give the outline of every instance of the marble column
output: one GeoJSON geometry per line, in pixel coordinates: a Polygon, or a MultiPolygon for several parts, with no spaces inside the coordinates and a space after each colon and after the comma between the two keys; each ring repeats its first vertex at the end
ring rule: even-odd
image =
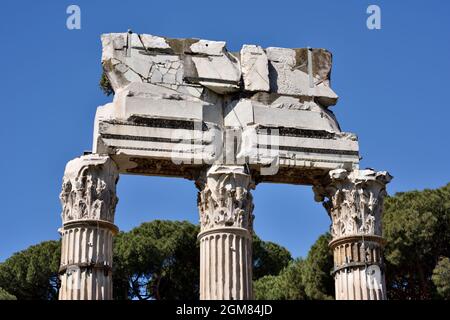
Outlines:
{"type": "Polygon", "coordinates": [[[62,249],[60,269],[60,279],[61,285],[59,293],[59,300],[107,300],[112,299],[112,238],[119,230],[114,224],[114,218],[115,208],[118,201],[116,194],[116,185],[119,175],[115,163],[107,156],[93,154],[80,157],[68,162],[64,174],[62,190],[60,196],[62,207],[62,214],[63,226],[59,231],[62,237],[62,249]]]}
{"type": "Polygon", "coordinates": [[[214,165],[204,172],[195,183],[199,189],[198,202],[201,229],[198,237],[200,242],[200,300],[249,300],[253,298],[252,279],[252,250],[253,202],[250,190],[254,188],[254,184],[249,174],[243,166],[214,165]]]}
{"type": "Polygon", "coordinates": [[[332,240],[329,247],[333,251],[334,261],[335,296],[337,300],[386,300],[385,273],[384,269],[383,254],[384,241],[382,237],[382,224],[383,200],[386,194],[385,186],[393,178],[386,172],[376,172],[370,169],[364,170],[356,170],[349,172],[342,169],[331,170],[323,184],[314,187],[316,201],[322,201],[332,220],[331,230],[332,240]]]}

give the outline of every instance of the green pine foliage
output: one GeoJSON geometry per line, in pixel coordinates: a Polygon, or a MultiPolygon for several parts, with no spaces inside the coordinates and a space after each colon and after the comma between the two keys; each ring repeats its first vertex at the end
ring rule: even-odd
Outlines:
{"type": "Polygon", "coordinates": [[[12,295],[6,291],[2,288],[0,286],[0,300],[17,300],[17,298],[13,295],[12,295]]]}
{"type": "MultiPolygon", "coordinates": [[[[383,221],[384,237],[387,242],[385,252],[387,293],[390,299],[450,299],[450,184],[438,189],[399,193],[386,199],[383,221]]],[[[199,298],[199,245],[197,239],[199,227],[188,222],[155,220],[141,225],[128,232],[121,232],[114,240],[114,269],[113,278],[115,299],[183,299],[194,300],[199,298]]],[[[305,259],[293,259],[287,249],[275,243],[263,241],[255,235],[253,239],[253,274],[255,298],[274,300],[280,299],[303,300],[332,299],[334,295],[334,281],[331,273],[333,266],[332,254],[327,246],[332,237],[327,233],[318,238],[305,259]]],[[[0,299],[58,299],[58,273],[60,257],[60,241],[46,241],[14,254],[0,265],[0,299]]]]}
{"type": "Polygon", "coordinates": [[[415,191],[400,193],[386,199],[385,204],[385,211],[383,219],[383,230],[387,245],[385,250],[386,270],[388,293],[389,299],[430,299],[435,298],[437,294],[436,287],[431,278],[434,270],[441,257],[450,257],[450,183],[442,188],[431,190],[415,191]]]}

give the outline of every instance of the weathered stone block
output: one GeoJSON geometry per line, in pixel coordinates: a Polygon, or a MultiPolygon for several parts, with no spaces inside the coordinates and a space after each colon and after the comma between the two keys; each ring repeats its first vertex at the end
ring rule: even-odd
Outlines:
{"type": "Polygon", "coordinates": [[[270,91],[269,75],[268,64],[268,59],[265,52],[260,46],[250,45],[244,45],[241,50],[240,55],[241,61],[242,73],[244,85],[245,90],[250,91],[270,91]]]}

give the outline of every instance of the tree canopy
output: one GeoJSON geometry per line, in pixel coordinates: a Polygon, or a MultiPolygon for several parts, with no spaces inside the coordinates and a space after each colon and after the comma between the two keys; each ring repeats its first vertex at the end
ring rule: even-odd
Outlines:
{"type": "MultiPolygon", "coordinates": [[[[199,298],[199,245],[197,239],[199,228],[189,222],[167,221],[156,220],[151,222],[144,223],[129,232],[119,234],[116,238],[114,244],[114,293],[116,299],[184,299],[191,300],[199,298]]],[[[277,275],[292,259],[288,250],[276,243],[262,241],[255,234],[253,244],[254,279],[267,275],[277,275]]]]}
{"type": "Polygon", "coordinates": [[[272,275],[264,276],[254,282],[254,289],[255,299],[260,300],[303,300],[307,299],[304,285],[303,274],[304,260],[300,259],[295,260],[290,262],[289,265],[282,270],[279,275],[272,275]]]}
{"type": "Polygon", "coordinates": [[[6,291],[2,288],[0,286],[0,300],[17,300],[17,298],[13,295],[12,295],[6,291]]]}
{"type": "Polygon", "coordinates": [[[40,299],[56,299],[58,290],[58,279],[57,275],[60,261],[60,241],[46,241],[36,245],[30,246],[29,248],[13,255],[4,262],[0,264],[0,287],[10,294],[20,299],[31,299],[35,300],[40,299]]]}
{"type": "MultiPolygon", "coordinates": [[[[386,273],[386,285],[389,299],[450,299],[450,184],[434,190],[415,191],[400,193],[386,199],[383,219],[384,237],[388,243],[385,249],[386,273]]],[[[333,266],[332,254],[328,248],[328,243],[331,239],[329,234],[325,234],[316,241],[305,260],[299,259],[293,262],[277,276],[263,277],[255,282],[256,299],[329,299],[333,297],[333,279],[330,273],[333,266]],[[293,268],[297,268],[297,272],[292,272],[293,268]]]]}
{"type": "Polygon", "coordinates": [[[442,257],[439,261],[433,271],[432,280],[436,288],[438,296],[443,299],[450,300],[450,259],[446,257],[442,257]]]}
{"type": "Polygon", "coordinates": [[[252,248],[253,254],[253,279],[258,279],[264,276],[269,275],[277,275],[289,264],[292,259],[290,252],[285,248],[275,243],[268,241],[262,241],[258,236],[254,235],[252,248]]]}
{"type": "Polygon", "coordinates": [[[198,227],[188,222],[166,221],[155,220],[149,223],[145,223],[129,232],[119,234],[116,238],[114,244],[114,293],[116,299],[195,299],[199,294],[198,289],[199,252],[197,240],[198,227]]]}
{"type": "Polygon", "coordinates": [[[384,236],[387,242],[385,251],[388,298],[393,299],[429,299],[436,298],[438,293],[432,279],[433,271],[442,257],[450,257],[450,183],[441,188],[433,190],[415,191],[400,193],[386,199],[383,221],[384,236]]]}
{"type": "MultiPolygon", "coordinates": [[[[450,299],[450,184],[439,189],[399,193],[386,199],[383,221],[384,236],[387,241],[385,251],[387,292],[390,299],[450,299]]],[[[197,238],[199,227],[188,222],[155,220],[141,225],[128,232],[121,232],[114,240],[114,268],[113,279],[115,299],[181,299],[194,300],[199,298],[199,250],[197,238]]],[[[293,260],[287,249],[275,243],[264,241],[253,235],[253,275],[256,299],[332,299],[334,295],[334,281],[331,275],[333,264],[332,254],[327,246],[332,237],[327,233],[318,238],[305,259],[300,258],[293,260]]],[[[14,254],[0,265],[0,299],[56,299],[58,291],[58,272],[60,257],[60,241],[46,241],[14,254]]]]}
{"type": "Polygon", "coordinates": [[[332,299],[334,295],[334,283],[330,273],[333,267],[333,261],[332,256],[328,247],[328,243],[331,239],[330,233],[326,233],[318,238],[314,245],[311,248],[306,259],[297,259],[293,261],[276,276],[265,276],[255,281],[255,298],[266,300],[302,300],[325,299],[332,299]]]}
{"type": "MultiPolygon", "coordinates": [[[[156,220],[151,222],[144,223],[128,232],[121,232],[114,238],[113,265],[113,273],[114,299],[182,299],[193,300],[199,298],[199,245],[197,239],[199,227],[185,221],[166,221],[156,220]]],[[[5,289],[0,292],[1,297],[16,297],[20,299],[57,299],[58,287],[57,275],[59,267],[60,255],[60,241],[46,241],[15,254],[0,264],[0,288],[5,289]]],[[[278,244],[263,241],[255,235],[253,243],[253,253],[254,275],[255,279],[268,275],[276,275],[287,266],[292,259],[288,250],[278,244]]]]}

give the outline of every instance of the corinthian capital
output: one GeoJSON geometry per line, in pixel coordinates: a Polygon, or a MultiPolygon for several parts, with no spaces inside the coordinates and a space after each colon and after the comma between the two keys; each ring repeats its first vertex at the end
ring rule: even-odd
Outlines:
{"type": "Polygon", "coordinates": [[[199,189],[198,198],[198,204],[200,216],[201,232],[215,228],[224,227],[234,227],[247,229],[251,232],[253,224],[253,205],[252,196],[250,190],[254,188],[254,183],[249,175],[245,170],[243,166],[238,166],[214,165],[197,180],[196,184],[199,189]]]}
{"type": "Polygon", "coordinates": [[[385,185],[393,178],[388,172],[376,172],[371,169],[361,170],[356,170],[349,172],[343,169],[337,169],[329,172],[327,179],[322,185],[314,186],[315,200],[323,203],[332,220],[331,233],[334,239],[346,236],[361,235],[374,235],[381,236],[381,220],[383,208],[383,201],[386,194],[385,185]]]}
{"type": "Polygon", "coordinates": [[[75,220],[100,220],[113,223],[115,208],[118,201],[116,194],[116,184],[118,180],[118,170],[116,165],[109,157],[93,154],[80,157],[70,161],[66,166],[60,198],[62,207],[62,215],[63,223],[75,220]]]}

